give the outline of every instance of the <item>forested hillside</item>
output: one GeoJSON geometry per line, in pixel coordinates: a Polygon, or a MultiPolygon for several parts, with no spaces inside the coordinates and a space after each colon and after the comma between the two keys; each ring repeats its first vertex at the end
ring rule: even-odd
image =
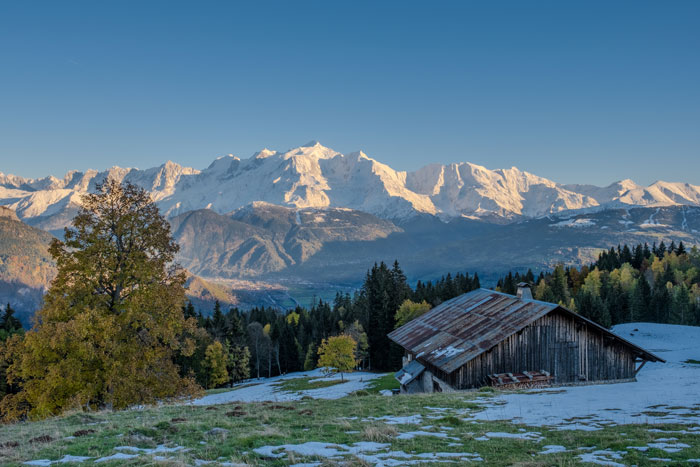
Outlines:
{"type": "Polygon", "coordinates": [[[605,251],[591,264],[580,268],[557,265],[552,272],[541,273],[536,278],[530,269],[526,274],[510,273],[498,281],[497,289],[506,293],[515,293],[519,282],[523,281],[533,284],[533,298],[545,301],[559,303],[605,326],[638,321],[689,325],[700,325],[700,251],[694,246],[689,252],[681,241],[677,246],[674,241],[668,246],[662,241],[659,245],[638,244],[634,246],[625,245],[605,251]]]}
{"type": "Polygon", "coordinates": [[[213,357],[206,358],[207,349],[213,349],[217,342],[225,349],[220,358],[226,362],[229,379],[224,384],[248,377],[271,376],[296,371],[316,368],[318,361],[317,351],[323,340],[341,334],[350,335],[357,344],[356,358],[360,368],[375,370],[395,370],[400,368],[403,351],[388,340],[387,334],[398,325],[444,301],[479,287],[478,275],[460,274],[446,276],[434,282],[418,283],[414,289],[410,287],[398,263],[390,267],[380,262],[367,272],[363,286],[352,296],[348,294],[337,294],[332,303],[320,301],[308,309],[300,307],[285,312],[272,308],[257,308],[244,312],[235,307],[225,312],[217,305],[212,316],[206,318],[189,303],[185,310],[185,315],[197,317],[201,328],[207,332],[198,336],[196,352],[190,357],[182,359],[183,371],[193,371],[198,382],[205,386],[211,386],[209,379],[214,364],[213,357]]]}

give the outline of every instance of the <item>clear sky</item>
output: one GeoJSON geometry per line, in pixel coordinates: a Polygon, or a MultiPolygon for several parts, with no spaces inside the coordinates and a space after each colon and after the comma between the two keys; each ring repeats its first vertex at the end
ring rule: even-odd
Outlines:
{"type": "Polygon", "coordinates": [[[493,168],[514,166],[560,182],[605,184],[627,177],[646,184],[658,179],[700,184],[700,1],[486,1],[432,2],[284,1],[276,2],[190,1],[1,1],[0,5],[0,171],[25,176],[63,175],[69,169],[105,168],[114,165],[147,168],[170,160],[203,169],[219,154],[233,153],[243,158],[264,147],[282,151],[314,139],[343,153],[360,149],[397,169],[412,170],[432,162],[470,161],[493,168]]]}

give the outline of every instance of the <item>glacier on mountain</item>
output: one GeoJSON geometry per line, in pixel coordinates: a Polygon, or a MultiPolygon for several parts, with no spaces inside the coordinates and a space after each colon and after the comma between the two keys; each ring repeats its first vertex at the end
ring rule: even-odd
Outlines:
{"type": "Polygon", "coordinates": [[[627,179],[604,187],[589,185],[563,185],[516,168],[491,170],[473,163],[432,164],[413,172],[398,171],[360,152],[343,154],[314,141],[281,153],[264,148],[246,160],[230,155],[219,157],[202,171],[169,161],[158,167],[144,169],[113,167],[105,171],[68,172],[62,180],[52,176],[39,179],[29,179],[0,173],[0,204],[14,210],[22,220],[46,228],[57,228],[68,221],[79,206],[81,194],[95,189],[95,184],[108,177],[136,184],[149,191],[163,212],[170,217],[192,210],[205,208],[221,213],[227,213],[258,201],[295,208],[347,208],[366,212],[386,219],[406,219],[420,214],[437,215],[444,217],[497,217],[509,219],[530,218],[566,211],[603,209],[607,207],[642,206],[700,205],[700,187],[684,183],[657,182],[645,188],[627,179]]]}

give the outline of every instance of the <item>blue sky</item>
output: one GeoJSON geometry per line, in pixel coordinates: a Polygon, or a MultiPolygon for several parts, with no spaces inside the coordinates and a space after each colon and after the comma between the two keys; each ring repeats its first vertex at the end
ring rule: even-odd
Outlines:
{"type": "Polygon", "coordinates": [[[245,158],[262,147],[283,150],[313,139],[344,153],[360,149],[397,169],[412,170],[432,162],[472,161],[491,168],[516,167],[565,183],[608,183],[628,176],[643,184],[659,179],[700,184],[700,1],[563,2],[559,1],[407,2],[280,2],[34,1],[0,3],[0,171],[26,176],[61,175],[69,169],[105,168],[114,165],[148,168],[169,160],[204,169],[216,156],[230,152],[245,158]]]}

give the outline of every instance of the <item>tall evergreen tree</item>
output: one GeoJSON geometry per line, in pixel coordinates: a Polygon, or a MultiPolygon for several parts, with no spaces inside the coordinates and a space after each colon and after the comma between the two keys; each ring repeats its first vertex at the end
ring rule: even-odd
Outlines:
{"type": "MultiPolygon", "coordinates": [[[[14,316],[15,310],[11,306],[8,302],[3,312],[0,316],[0,330],[5,331],[4,336],[6,338],[13,334],[18,332],[22,330],[22,325],[20,321],[14,316]]],[[[0,332],[0,340],[3,340],[3,333],[0,332]]]]}

